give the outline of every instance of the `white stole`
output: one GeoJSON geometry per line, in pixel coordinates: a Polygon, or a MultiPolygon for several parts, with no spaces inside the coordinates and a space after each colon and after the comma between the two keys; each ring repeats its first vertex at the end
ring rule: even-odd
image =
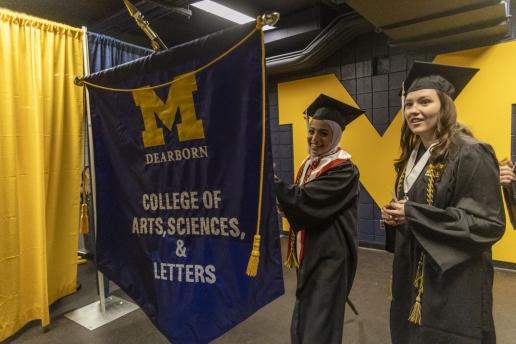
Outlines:
{"type": "Polygon", "coordinates": [[[437,142],[432,144],[425,152],[421,157],[417,163],[415,163],[417,155],[421,142],[418,142],[416,146],[413,150],[406,166],[405,171],[405,176],[403,186],[404,194],[407,195],[414,183],[417,179],[425,167],[431,155],[431,152],[434,146],[437,145],[437,142]]]}

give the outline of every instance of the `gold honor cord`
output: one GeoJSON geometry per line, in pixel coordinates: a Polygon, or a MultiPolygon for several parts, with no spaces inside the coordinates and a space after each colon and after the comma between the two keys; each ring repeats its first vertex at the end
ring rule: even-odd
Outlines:
{"type": "MultiPolygon", "coordinates": [[[[414,324],[420,326],[422,322],[422,299],[424,291],[424,276],[425,254],[422,250],[419,260],[415,278],[414,277],[413,285],[417,292],[415,300],[410,312],[408,320],[414,324]]],[[[430,164],[426,171],[425,175],[428,177],[426,198],[427,204],[432,205],[434,204],[435,183],[435,179],[439,178],[444,168],[444,163],[430,163],[430,164]]]]}

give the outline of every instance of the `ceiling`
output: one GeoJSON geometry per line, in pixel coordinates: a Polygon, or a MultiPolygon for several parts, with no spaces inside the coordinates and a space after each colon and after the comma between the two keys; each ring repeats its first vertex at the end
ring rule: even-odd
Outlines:
{"type": "MultiPolygon", "coordinates": [[[[320,62],[335,52],[355,37],[365,32],[375,30],[386,35],[391,46],[408,51],[427,49],[451,50],[460,48],[466,44],[477,46],[494,43],[508,37],[511,31],[507,1],[490,0],[275,0],[216,0],[216,1],[253,17],[264,13],[279,12],[281,17],[276,30],[266,31],[265,36],[267,58],[271,61],[269,71],[282,72],[305,68],[320,62]]],[[[145,47],[150,47],[149,40],[129,15],[122,0],[0,0],[1,7],[78,27],[85,26],[91,31],[104,34],[145,47]]],[[[207,13],[189,5],[199,0],[130,0],[137,8],[168,47],[174,46],[236,24],[207,13]]]]}
{"type": "MultiPolygon", "coordinates": [[[[129,15],[122,0],[89,0],[85,1],[61,0],[0,0],[0,7],[2,7],[78,27],[85,26],[90,30],[99,33],[107,34],[139,45],[150,46],[147,38],[129,15]]],[[[215,16],[188,5],[199,0],[130,0],[142,13],[151,26],[162,39],[167,46],[174,46],[233,25],[230,21],[215,16]],[[191,11],[191,16],[186,16],[173,10],[176,8],[183,8],[191,11]]],[[[323,10],[330,13],[329,17],[335,16],[343,9],[349,11],[349,7],[343,4],[333,6],[332,1],[308,0],[218,0],[218,2],[253,17],[275,11],[281,14],[282,19],[278,25],[281,27],[283,19],[304,11],[317,11],[323,10]]]]}
{"type": "Polygon", "coordinates": [[[407,50],[428,49],[456,50],[466,47],[479,46],[497,42],[509,36],[511,30],[509,0],[413,0],[392,0],[388,1],[366,0],[346,0],[346,3],[354,9],[375,26],[377,31],[383,32],[390,40],[391,47],[399,47],[407,50]]]}

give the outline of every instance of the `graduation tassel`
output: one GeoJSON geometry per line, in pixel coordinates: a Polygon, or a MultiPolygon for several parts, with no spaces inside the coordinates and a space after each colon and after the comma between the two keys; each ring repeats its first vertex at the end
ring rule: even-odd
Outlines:
{"type": "Polygon", "coordinates": [[[247,268],[246,272],[247,276],[253,277],[257,275],[258,268],[259,264],[260,250],[260,245],[261,237],[259,234],[255,234],[253,240],[253,246],[252,250],[247,267],[247,268]]]}
{"type": "Polygon", "coordinates": [[[414,324],[421,325],[422,312],[422,308],[421,303],[424,289],[423,285],[424,285],[423,281],[424,277],[424,263],[425,257],[423,252],[421,254],[416,274],[416,277],[414,281],[414,286],[417,290],[417,294],[416,299],[409,316],[408,320],[414,324]]]}

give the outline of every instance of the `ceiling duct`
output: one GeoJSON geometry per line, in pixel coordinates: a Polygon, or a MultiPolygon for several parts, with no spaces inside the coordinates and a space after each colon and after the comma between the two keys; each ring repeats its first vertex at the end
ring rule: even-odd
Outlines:
{"type": "Polygon", "coordinates": [[[372,31],[374,27],[356,13],[347,13],[337,17],[326,26],[304,49],[297,51],[274,56],[266,58],[266,62],[268,74],[272,75],[300,70],[309,68],[322,62],[333,54],[347,43],[357,36],[363,33],[372,31]]]}
{"type": "Polygon", "coordinates": [[[508,36],[510,31],[508,20],[509,16],[508,2],[497,0],[434,0],[430,2],[421,0],[395,0],[379,2],[374,0],[347,0],[348,4],[390,38],[389,44],[393,47],[409,50],[416,50],[426,48],[432,48],[446,50],[454,50],[496,42],[508,36]]]}
{"type": "MultiPolygon", "coordinates": [[[[117,36],[125,32],[138,32],[140,30],[134,22],[134,20],[128,13],[126,8],[124,8],[107,18],[90,26],[89,29],[92,31],[114,36],[117,36]]],[[[192,15],[192,12],[188,9],[166,5],[150,0],[142,0],[133,4],[144,15],[144,19],[150,22],[151,26],[158,19],[171,15],[179,15],[188,18],[192,15]]]]}

